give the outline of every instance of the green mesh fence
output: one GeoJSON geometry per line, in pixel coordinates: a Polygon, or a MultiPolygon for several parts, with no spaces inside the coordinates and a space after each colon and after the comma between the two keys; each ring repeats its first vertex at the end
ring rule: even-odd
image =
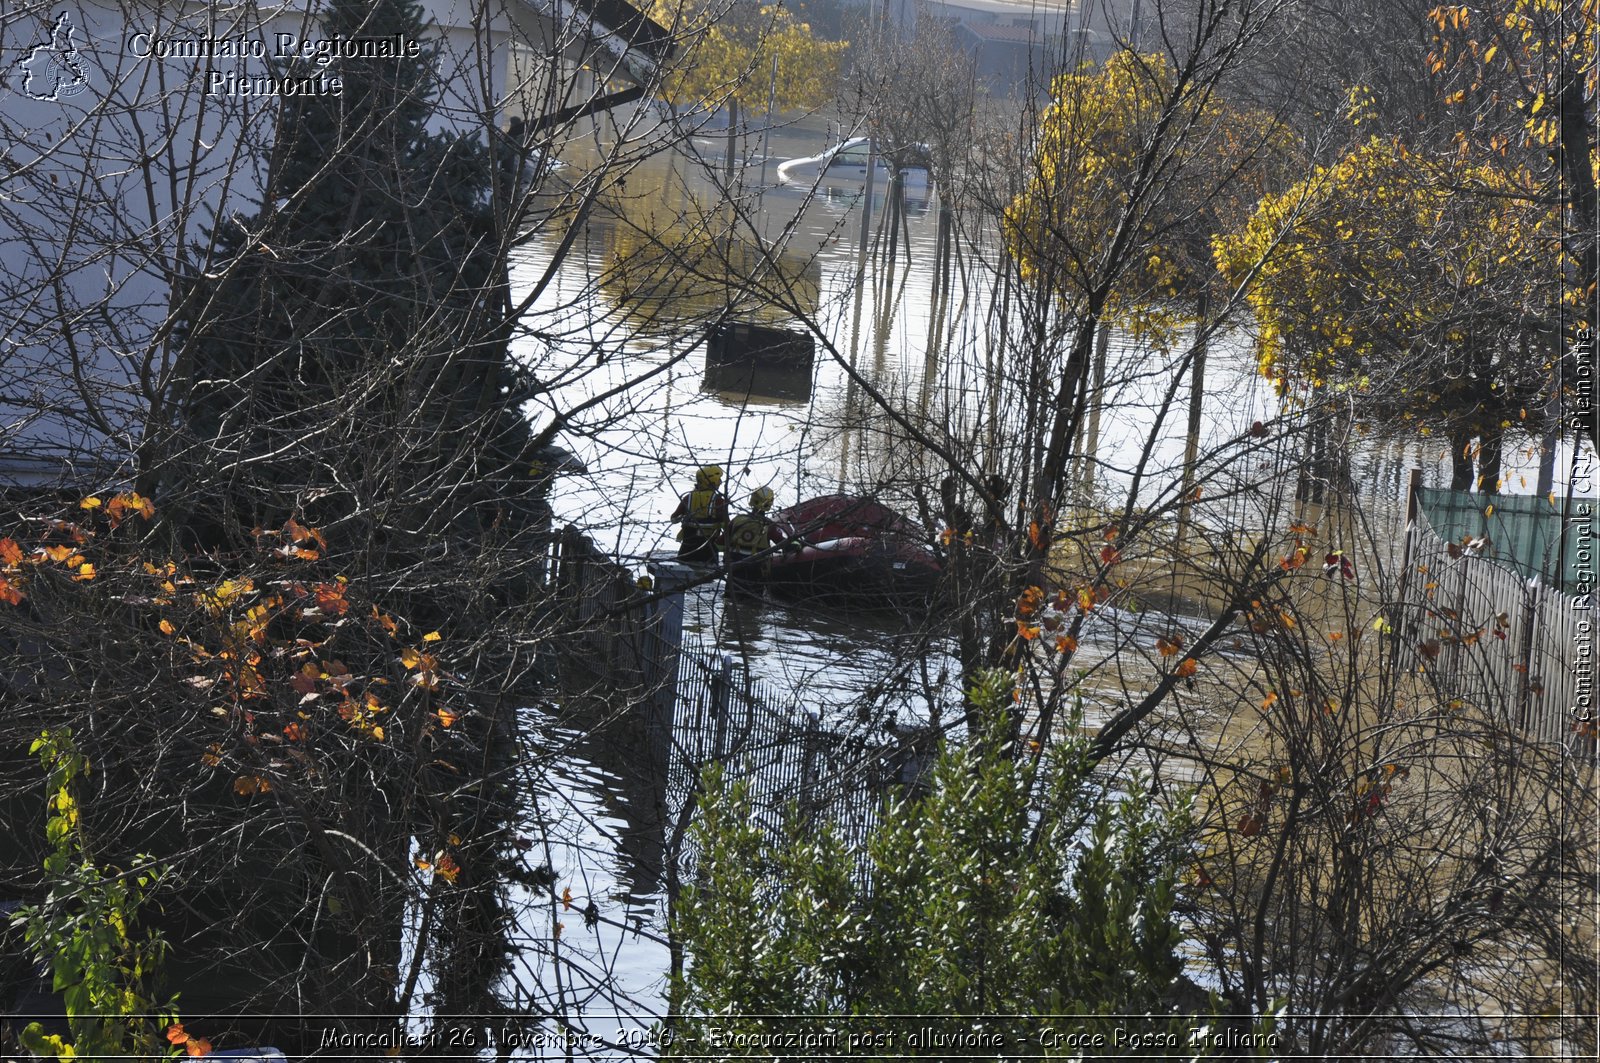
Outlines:
{"type": "Polygon", "coordinates": [[[1554,499],[1515,495],[1485,495],[1426,487],[1418,489],[1418,504],[1436,533],[1444,540],[1459,544],[1480,538],[1488,541],[1480,549],[1481,555],[1554,587],[1575,591],[1582,582],[1593,583],[1596,557],[1596,500],[1592,498],[1554,499]]]}

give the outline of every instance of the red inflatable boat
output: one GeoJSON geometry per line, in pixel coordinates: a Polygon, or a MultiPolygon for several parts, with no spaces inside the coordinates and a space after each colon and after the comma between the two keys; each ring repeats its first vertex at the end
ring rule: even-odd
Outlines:
{"type": "Polygon", "coordinates": [[[788,547],[771,555],[762,577],[774,591],[797,597],[820,598],[840,606],[874,607],[912,605],[933,599],[942,568],[922,527],[871,499],[839,494],[809,500],[772,514],[792,542],[788,547]]]}

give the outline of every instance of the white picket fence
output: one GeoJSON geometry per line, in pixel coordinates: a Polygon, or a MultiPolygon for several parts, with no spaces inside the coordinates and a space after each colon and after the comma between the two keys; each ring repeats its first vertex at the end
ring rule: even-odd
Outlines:
{"type": "Polygon", "coordinates": [[[1426,514],[1414,506],[1405,535],[1405,589],[1399,642],[1412,667],[1431,673],[1453,697],[1494,711],[1499,719],[1539,742],[1567,744],[1590,755],[1594,753],[1596,612],[1592,592],[1573,596],[1443,539],[1429,524],[1426,514]]]}

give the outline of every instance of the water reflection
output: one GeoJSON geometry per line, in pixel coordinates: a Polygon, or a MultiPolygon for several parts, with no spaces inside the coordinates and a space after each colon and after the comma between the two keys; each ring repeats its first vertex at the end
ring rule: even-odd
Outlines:
{"type": "Polygon", "coordinates": [[[954,639],[923,611],[846,612],[745,591],[726,594],[720,584],[706,584],[690,592],[685,611],[685,638],[712,651],[730,654],[756,674],[786,692],[796,706],[844,728],[878,727],[890,721],[915,722],[955,714],[958,705],[948,689],[957,673],[954,639]]]}
{"type": "Polygon", "coordinates": [[[627,323],[647,336],[679,337],[688,321],[718,317],[724,313],[769,324],[792,322],[796,316],[815,317],[820,296],[820,266],[816,261],[718,233],[698,223],[676,223],[657,233],[648,233],[631,220],[599,214],[591,225],[603,249],[599,286],[627,323]]]}

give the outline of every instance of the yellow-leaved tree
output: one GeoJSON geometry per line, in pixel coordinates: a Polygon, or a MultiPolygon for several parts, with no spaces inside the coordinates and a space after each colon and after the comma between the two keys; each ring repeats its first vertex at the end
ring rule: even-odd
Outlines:
{"type": "Polygon", "coordinates": [[[1600,132],[1596,111],[1600,80],[1597,46],[1600,42],[1600,0],[1476,0],[1470,3],[1441,4],[1429,12],[1434,46],[1427,65],[1445,104],[1468,125],[1458,136],[1483,144],[1498,157],[1521,156],[1529,166],[1523,189],[1569,212],[1565,243],[1584,283],[1568,287],[1566,332],[1569,341],[1584,322],[1593,333],[1596,323],[1596,283],[1600,265],[1593,234],[1600,225],[1600,132]]]}
{"type": "Polygon", "coordinates": [[[1195,296],[1208,285],[1212,270],[1207,249],[1209,235],[1246,214],[1272,181],[1275,162],[1293,155],[1291,137],[1272,118],[1228,106],[1215,91],[1197,92],[1183,85],[1164,56],[1124,51],[1098,66],[1089,64],[1054,79],[1050,103],[1041,116],[1028,182],[1005,210],[1002,221],[1007,246],[1020,262],[1022,275],[1052,287],[1071,310],[1082,304],[1119,325],[1167,341],[1194,315],[1195,296]]]}
{"type": "Polygon", "coordinates": [[[819,108],[834,97],[847,42],[818,40],[807,23],[799,20],[783,3],[762,4],[743,0],[649,0],[643,10],[684,44],[663,88],[666,96],[674,105],[719,108],[732,101],[749,114],[764,114],[770,106],[779,111],[819,108]]]}
{"type": "Polygon", "coordinates": [[[1324,385],[1349,391],[1359,417],[1448,437],[1454,463],[1453,487],[1470,488],[1476,458],[1479,490],[1494,492],[1499,487],[1502,438],[1507,431],[1534,427],[1530,418],[1543,407],[1555,355],[1557,310],[1563,293],[1561,271],[1559,211],[1518,193],[1524,182],[1516,172],[1478,158],[1425,156],[1392,137],[1373,137],[1278,195],[1268,195],[1241,230],[1215,240],[1216,262],[1230,282],[1252,282],[1247,298],[1259,324],[1259,368],[1282,387],[1324,385]],[[1527,270],[1534,258],[1550,263],[1549,273],[1527,270]]]}

